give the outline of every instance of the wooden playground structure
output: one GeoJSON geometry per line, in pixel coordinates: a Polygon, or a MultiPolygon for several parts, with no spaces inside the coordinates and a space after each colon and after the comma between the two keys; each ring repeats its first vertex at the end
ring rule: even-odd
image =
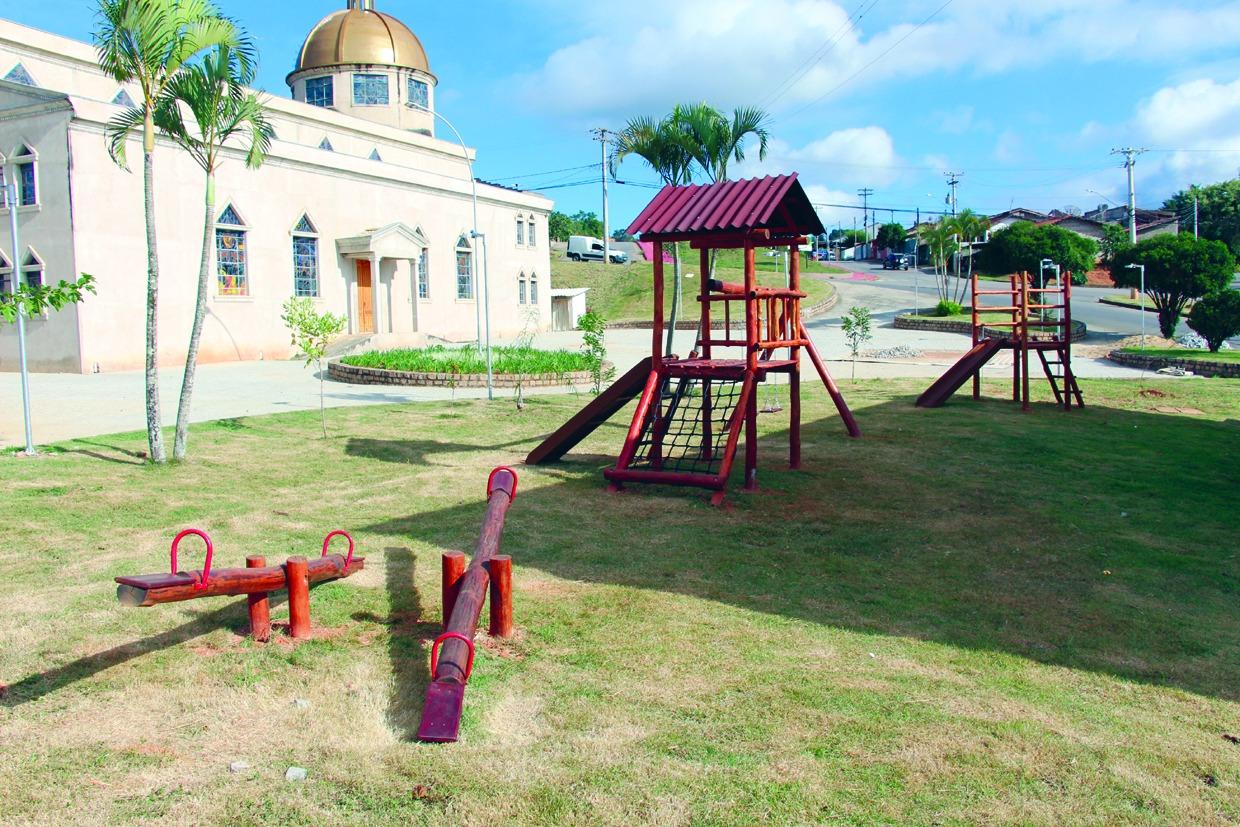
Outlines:
{"type": "Polygon", "coordinates": [[[1030,410],[1030,354],[1036,354],[1058,404],[1065,410],[1084,406],[1083,397],[1071,366],[1072,331],[1070,274],[1061,273],[1055,286],[1039,286],[1029,273],[1009,276],[1008,286],[1003,289],[981,289],[978,274],[973,274],[971,288],[972,348],[917,399],[916,406],[928,408],[941,407],[967,380],[972,379],[973,399],[979,399],[981,394],[981,369],[1000,351],[1013,350],[1012,399],[1021,402],[1024,410],[1030,410]],[[1003,297],[1007,303],[995,305],[979,303],[983,296],[1003,297]],[[1000,321],[982,321],[982,315],[1007,315],[1000,321]]]}
{"type": "Polygon", "coordinates": [[[529,455],[527,464],[555,461],[640,393],[640,398],[617,464],[603,473],[614,491],[629,483],[651,483],[712,489],[712,504],[721,504],[744,429],[744,485],[747,490],[757,489],[757,426],[759,386],[774,374],[788,376],[789,408],[789,467],[801,467],[801,353],[807,352],[852,438],[861,436],[859,426],[802,324],[799,248],[807,243],[806,234],[821,234],[825,229],[795,175],[664,188],[627,229],[653,245],[653,282],[652,357],[633,368],[529,455]],[[664,244],[686,242],[700,254],[700,318],[696,344],[687,359],[664,354],[664,244]],[[785,287],[759,287],[756,281],[756,252],[761,249],[782,249],[789,252],[789,277],[785,287]],[[710,279],[712,254],[721,250],[744,250],[744,282],[736,284],[710,279]],[[717,327],[716,307],[722,312],[722,324],[717,327]]]}

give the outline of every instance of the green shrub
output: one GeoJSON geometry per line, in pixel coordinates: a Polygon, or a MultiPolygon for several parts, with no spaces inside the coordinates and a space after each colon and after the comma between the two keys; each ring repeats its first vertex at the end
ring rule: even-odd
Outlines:
{"type": "Polygon", "coordinates": [[[939,301],[935,309],[935,315],[943,317],[959,315],[963,312],[963,308],[960,303],[953,301],[944,299],[939,301]]]}
{"type": "MultiPolygon", "coordinates": [[[[485,354],[473,346],[451,347],[437,345],[419,349],[399,349],[384,351],[373,351],[342,358],[342,363],[353,366],[412,372],[459,374],[482,374],[486,372],[485,354]]],[[[574,372],[589,370],[590,364],[586,354],[565,350],[548,351],[525,346],[510,346],[492,348],[493,373],[504,375],[549,375],[561,376],[574,372]]]]}
{"type": "Polygon", "coordinates": [[[1240,291],[1233,289],[1225,289],[1201,299],[1195,304],[1187,320],[1188,326],[1207,340],[1210,352],[1218,352],[1224,341],[1240,333],[1240,291]]]}
{"type": "Polygon", "coordinates": [[[1088,275],[1084,272],[1071,272],[1071,283],[1075,286],[1087,285],[1088,281],[1088,275]]]}

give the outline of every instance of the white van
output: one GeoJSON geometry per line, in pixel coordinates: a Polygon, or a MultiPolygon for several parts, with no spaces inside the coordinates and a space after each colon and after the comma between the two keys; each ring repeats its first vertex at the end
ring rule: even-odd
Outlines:
{"type": "MultiPolygon", "coordinates": [[[[604,245],[600,239],[583,236],[570,236],[568,240],[567,253],[568,259],[574,261],[602,261],[604,254],[604,245]]],[[[628,262],[628,255],[622,251],[612,248],[609,257],[611,263],[619,264],[628,262]]]]}

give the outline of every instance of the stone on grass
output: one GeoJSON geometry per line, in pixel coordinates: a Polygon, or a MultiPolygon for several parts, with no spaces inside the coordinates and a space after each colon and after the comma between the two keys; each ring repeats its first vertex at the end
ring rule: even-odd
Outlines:
{"type": "Polygon", "coordinates": [[[310,702],[305,699],[295,699],[293,703],[294,707],[301,709],[306,709],[310,707],[310,702]]]}
{"type": "Polygon", "coordinates": [[[235,761],[229,764],[229,771],[232,773],[240,773],[248,770],[252,767],[250,764],[244,761],[235,761]]]}
{"type": "Polygon", "coordinates": [[[304,768],[292,766],[286,770],[285,776],[285,780],[289,782],[298,782],[306,780],[309,772],[304,768]]]}

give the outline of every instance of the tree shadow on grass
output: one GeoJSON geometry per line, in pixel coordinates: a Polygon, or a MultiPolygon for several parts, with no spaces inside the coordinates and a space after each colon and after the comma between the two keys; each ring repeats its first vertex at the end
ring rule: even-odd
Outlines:
{"type": "Polygon", "coordinates": [[[77,439],[65,444],[68,446],[59,449],[60,453],[77,454],[108,462],[126,465],[145,465],[147,461],[147,454],[143,451],[129,450],[114,445],[82,439],[77,439]],[[81,445],[90,446],[105,450],[91,450],[75,447],[81,445]]]}
{"type": "MultiPolygon", "coordinates": [[[[674,592],[864,633],[916,638],[974,650],[1004,652],[1043,663],[1091,671],[1233,700],[1240,698],[1240,620],[1234,610],[1240,574],[1230,523],[1240,474],[1226,462],[1240,436],[1238,424],[1099,407],[1066,413],[1042,403],[1029,415],[1007,401],[958,399],[940,411],[915,410],[910,396],[857,411],[866,438],[848,441],[835,417],[804,423],[805,471],[786,471],[786,431],[766,431],[760,441],[760,492],[729,491],[730,510],[711,509],[700,490],[631,486],[620,496],[606,494],[596,454],[547,468],[519,468],[526,479],[509,516],[503,547],[519,567],[537,568],[564,579],[674,592]]],[[[443,549],[472,547],[485,506],[480,495],[476,502],[387,520],[366,529],[390,536],[407,536],[443,549]]]]}

